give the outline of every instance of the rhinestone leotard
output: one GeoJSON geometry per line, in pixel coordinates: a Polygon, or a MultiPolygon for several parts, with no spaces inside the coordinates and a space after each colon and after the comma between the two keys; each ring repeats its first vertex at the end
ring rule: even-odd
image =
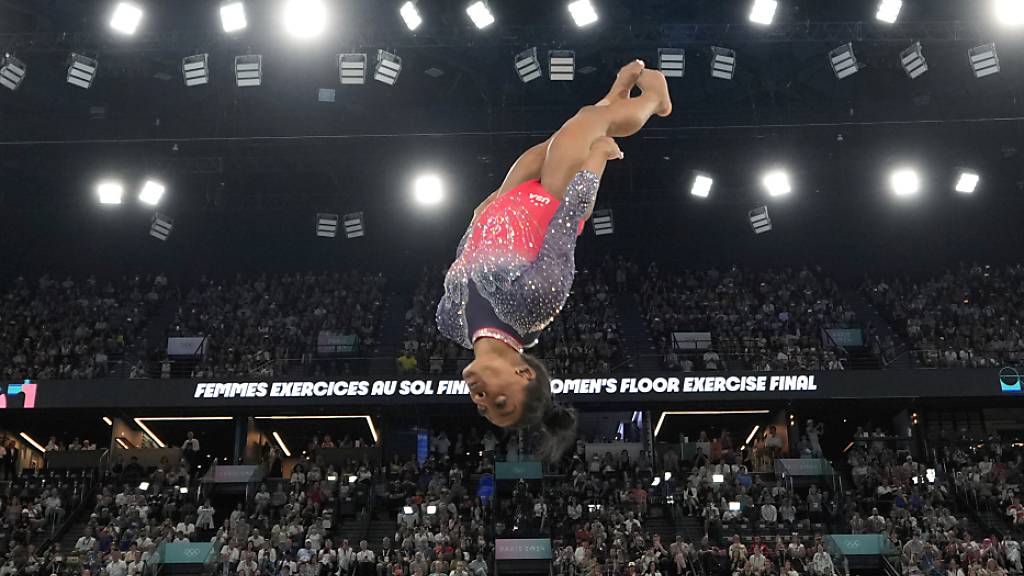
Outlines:
{"type": "Polygon", "coordinates": [[[542,188],[537,180],[524,183],[493,201],[467,230],[458,248],[456,258],[445,277],[445,293],[438,306],[436,319],[439,330],[443,335],[467,348],[472,348],[472,337],[466,317],[466,307],[469,297],[468,281],[472,280],[480,294],[489,302],[498,318],[520,335],[534,334],[544,329],[560,311],[569,295],[575,272],[574,254],[577,237],[587,214],[593,206],[599,185],[598,175],[582,170],[569,183],[562,203],[542,188]]]}

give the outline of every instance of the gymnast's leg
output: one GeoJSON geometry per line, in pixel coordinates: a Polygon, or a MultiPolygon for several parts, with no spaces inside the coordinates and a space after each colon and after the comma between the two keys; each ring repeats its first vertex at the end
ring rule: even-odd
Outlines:
{"type": "Polygon", "coordinates": [[[551,139],[541,171],[541,183],[548,192],[560,198],[564,197],[566,187],[590,155],[592,146],[598,139],[630,136],[639,131],[652,115],[666,116],[671,113],[672,107],[667,83],[663,74],[659,71],[643,69],[635,83],[642,91],[641,95],[633,98],[613,99],[606,105],[584,107],[560,128],[551,139]]]}

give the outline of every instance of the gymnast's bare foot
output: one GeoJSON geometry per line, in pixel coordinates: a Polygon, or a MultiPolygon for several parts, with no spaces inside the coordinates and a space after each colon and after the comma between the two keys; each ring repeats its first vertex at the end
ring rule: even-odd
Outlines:
{"type": "Polygon", "coordinates": [[[655,70],[644,69],[637,81],[637,85],[645,95],[652,94],[659,98],[659,106],[655,112],[658,116],[665,117],[670,115],[672,111],[672,104],[668,88],[667,80],[661,71],[655,70]]]}
{"type": "Polygon", "coordinates": [[[641,60],[637,59],[630,62],[623,66],[618,73],[615,81],[607,96],[595,105],[600,106],[605,106],[609,105],[616,100],[627,99],[632,89],[645,68],[645,63],[641,60]]]}

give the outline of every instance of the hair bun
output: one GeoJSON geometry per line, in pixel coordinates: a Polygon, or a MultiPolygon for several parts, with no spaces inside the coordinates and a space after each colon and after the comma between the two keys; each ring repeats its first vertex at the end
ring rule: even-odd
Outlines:
{"type": "Polygon", "coordinates": [[[574,409],[557,403],[551,402],[545,410],[542,419],[542,431],[544,438],[540,449],[541,455],[546,461],[557,461],[575,442],[577,422],[577,414],[574,409]]]}

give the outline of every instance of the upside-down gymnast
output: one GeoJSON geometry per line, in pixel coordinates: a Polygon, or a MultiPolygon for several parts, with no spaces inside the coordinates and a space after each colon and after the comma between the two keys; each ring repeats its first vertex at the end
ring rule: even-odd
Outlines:
{"type": "Polygon", "coordinates": [[[473,218],[457,250],[457,255],[445,278],[445,293],[438,306],[436,320],[440,333],[474,352],[474,359],[462,372],[479,413],[499,427],[524,428],[538,427],[543,435],[541,454],[548,459],[558,457],[575,439],[576,416],[573,410],[553,402],[550,387],[550,375],[540,360],[523,352],[560,311],[569,295],[575,272],[574,252],[577,238],[592,211],[606,162],[624,157],[613,139],[637,133],[652,115],[668,116],[672,109],[667,83],[662,72],[647,69],[638,59],[622,67],[609,94],[595,105],[584,107],[547,140],[529,149],[514,163],[501,186],[476,208],[473,218]],[[634,86],[640,89],[640,96],[629,97],[634,86]]]}

